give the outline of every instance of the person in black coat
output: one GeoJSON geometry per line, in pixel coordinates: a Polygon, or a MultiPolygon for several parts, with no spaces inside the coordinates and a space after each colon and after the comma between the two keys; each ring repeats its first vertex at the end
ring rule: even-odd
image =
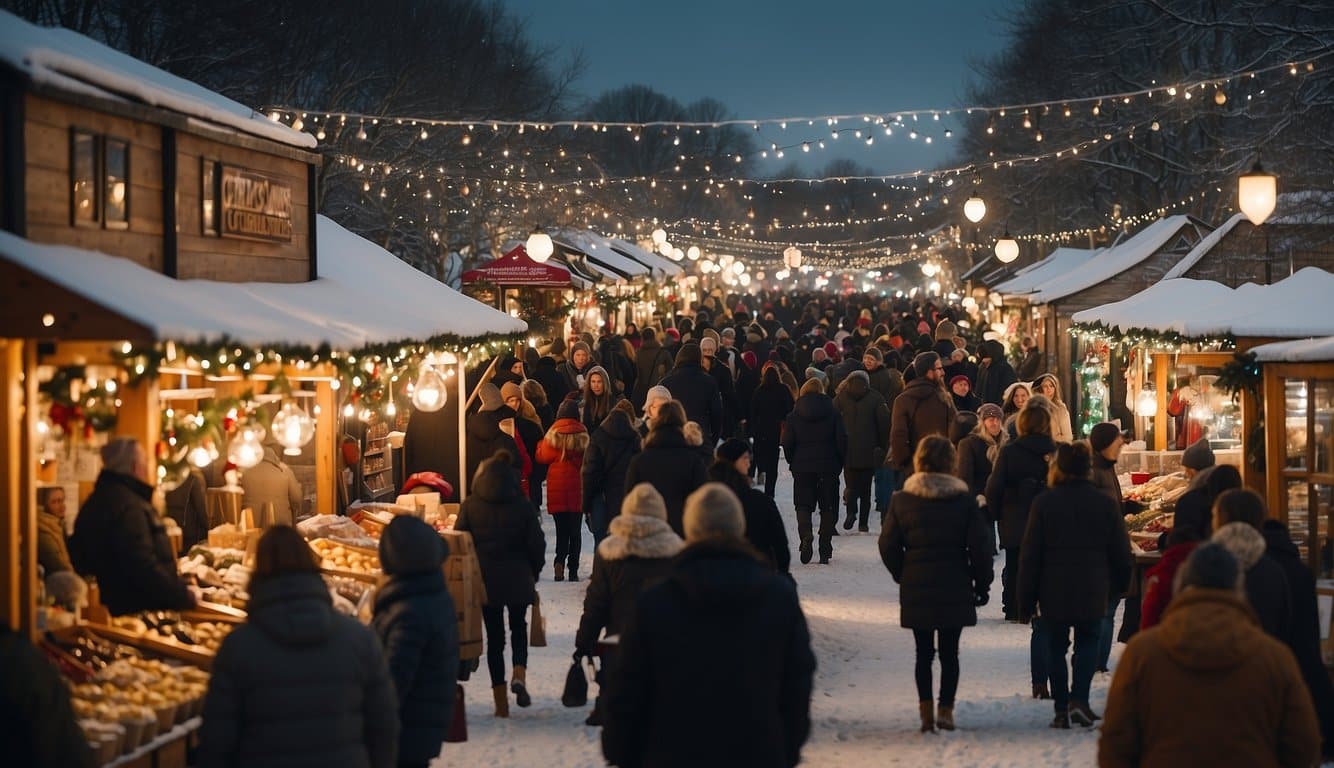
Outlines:
{"type": "Polygon", "coordinates": [[[179,575],[164,524],[151,503],[153,488],[143,479],[147,474],[147,456],[139,442],[130,438],[114,438],[101,451],[103,466],[92,492],[80,509],[69,546],[72,563],[80,574],[96,576],[103,604],[116,616],[147,610],[182,610],[194,606],[195,599],[179,575]]]}
{"type": "Polygon", "coordinates": [[[774,498],[778,474],[781,436],[783,425],[794,404],[791,392],[780,380],[777,365],[765,365],[759,386],[752,395],[750,412],[747,421],[747,430],[752,441],[756,468],[763,481],[765,495],[774,498]]]}
{"type": "Polygon", "coordinates": [[[666,505],[668,522],[679,535],[683,533],[683,517],[686,497],[706,481],[706,467],[697,447],[688,444],[682,431],[686,421],[685,412],[678,401],[672,400],[659,406],[649,434],[644,441],[642,451],[631,459],[624,485],[626,492],[641,482],[650,483],[663,497],[666,505]]]}
{"type": "Polygon", "coordinates": [[[635,358],[636,374],[631,400],[637,409],[643,410],[648,390],[659,383],[671,371],[673,364],[673,355],[662,346],[653,328],[645,328],[640,333],[641,343],[635,358]]]}
{"type": "Polygon", "coordinates": [[[209,528],[205,494],[206,485],[203,473],[197,469],[191,469],[179,485],[166,493],[166,514],[175,520],[182,530],[180,552],[184,553],[197,544],[207,540],[209,528]]]}
{"type": "Polygon", "coordinates": [[[660,382],[684,408],[686,419],[697,423],[700,427],[707,450],[701,452],[701,458],[710,454],[723,425],[723,404],[717,381],[709,372],[704,369],[699,344],[683,345],[677,356],[674,370],[660,382]]]}
{"type": "Polygon", "coordinates": [[[737,435],[746,436],[746,422],[750,416],[753,396],[760,383],[759,361],[753,352],[748,351],[740,353],[735,387],[737,404],[737,435]]]}
{"type": "Polygon", "coordinates": [[[900,625],[913,630],[916,647],[916,680],[922,731],[954,729],[953,710],[959,677],[959,642],[963,628],[977,624],[976,606],[986,604],[993,577],[990,529],[966,483],[951,475],[955,462],[955,452],[947,439],[931,435],[920,442],[914,456],[914,473],[905,482],[903,491],[892,497],[886,524],[878,542],[882,561],[900,587],[900,625]],[[941,665],[941,682],[938,712],[932,709],[932,660],[938,649],[941,665]]]}
{"type": "Polygon", "coordinates": [[[609,521],[619,512],[626,489],[626,478],[631,460],[641,451],[640,438],[633,424],[631,404],[626,400],[620,400],[605,419],[591,433],[588,447],[585,452],[581,471],[583,508],[596,544],[606,536],[609,521]]]}
{"type": "Polygon", "coordinates": [[[685,517],[688,543],[667,579],[640,594],[631,620],[621,635],[616,676],[612,679],[602,740],[604,756],[611,765],[640,768],[725,765],[758,768],[790,768],[797,764],[810,731],[810,701],[815,663],[809,632],[793,585],[761,563],[743,539],[744,519],[740,504],[728,488],[711,482],[692,495],[685,517]]]}
{"type": "Polygon", "coordinates": [[[472,533],[488,601],[483,610],[488,665],[497,717],[508,717],[508,699],[505,687],[505,619],[507,614],[512,642],[513,687],[520,705],[527,706],[526,675],[528,633],[526,619],[527,608],[534,602],[535,584],[544,562],[546,542],[537,513],[521,491],[519,480],[508,455],[501,454],[482,463],[473,479],[470,495],[461,504],[454,530],[472,533]]]}
{"type": "Polygon", "coordinates": [[[77,722],[71,705],[69,688],[55,667],[25,634],[19,634],[0,622],[0,737],[3,741],[7,764],[18,766],[60,766],[64,768],[93,768],[99,764],[77,722]]]}
{"type": "Polygon", "coordinates": [[[979,356],[981,360],[978,370],[975,391],[984,403],[1002,404],[1004,393],[1009,386],[1019,380],[1015,371],[1006,358],[1004,347],[999,341],[992,339],[981,342],[979,349],[979,356]]]}
{"type": "Polygon", "coordinates": [[[480,410],[466,416],[465,425],[466,470],[468,478],[473,478],[482,462],[502,451],[509,456],[516,471],[522,471],[519,451],[514,438],[502,430],[500,424],[504,419],[513,417],[514,413],[505,406],[499,389],[488,382],[480,385],[480,410]]]}
{"type": "Polygon", "coordinates": [[[734,433],[736,424],[740,419],[732,370],[718,355],[718,344],[714,339],[707,336],[699,341],[703,368],[714,378],[718,386],[719,395],[722,406],[722,416],[719,428],[713,430],[711,435],[705,435],[703,447],[708,452],[707,461],[717,441],[729,437],[734,433]]]}
{"type": "Polygon", "coordinates": [[[552,345],[552,353],[556,352],[558,342],[561,354],[559,358],[551,354],[545,355],[540,358],[536,367],[528,372],[530,379],[538,382],[542,387],[549,403],[560,403],[570,391],[560,370],[564,363],[564,342],[558,339],[552,345]]]}
{"type": "Polygon", "coordinates": [[[413,516],[398,516],[383,530],[378,553],[387,581],[376,591],[372,626],[382,645],[397,696],[400,727],[397,764],[402,768],[427,765],[439,754],[451,721],[459,659],[458,624],[453,600],[446,587],[442,567],[448,548],[432,528],[413,516]]]}
{"type": "Polygon", "coordinates": [[[790,550],[783,519],[773,499],[751,485],[747,474],[751,461],[750,447],[745,440],[734,438],[723,442],[715,452],[715,461],[708,469],[709,480],[721,483],[731,489],[741,502],[746,524],[745,535],[748,542],[780,573],[790,574],[790,550]]]}
{"type": "Polygon", "coordinates": [[[948,382],[948,387],[953,402],[957,411],[962,412],[972,412],[976,413],[982,404],[981,400],[972,390],[972,383],[965,374],[960,373],[951,377],[948,382]]]}
{"type": "Polygon", "coordinates": [[[875,470],[884,464],[888,454],[890,427],[890,410],[880,394],[870,387],[869,375],[863,370],[855,370],[850,373],[839,387],[833,402],[844,423],[848,443],[843,467],[846,490],[844,496],[847,506],[847,515],[843,528],[849,531],[855,523],[860,532],[868,532],[872,497],[872,488],[875,470]]]}
{"type": "Polygon", "coordinates": [[[1091,453],[1087,442],[1058,445],[1049,476],[1049,488],[1033,501],[1020,552],[1018,603],[1021,622],[1039,617],[1046,630],[1051,693],[1055,709],[1053,727],[1092,726],[1096,718],[1089,706],[1089,690],[1096,667],[1101,628],[1109,600],[1126,593],[1133,568],[1128,532],[1114,502],[1090,483],[1091,453]],[[1073,676],[1067,685],[1066,650],[1074,633],[1073,676]]]}
{"type": "MultiPolygon", "coordinates": [[[[1002,599],[1004,614],[1007,619],[1016,619],[1018,614],[1015,594],[1021,549],[1032,501],[1046,486],[1049,458],[1057,448],[1050,435],[1050,413],[1043,408],[1034,407],[1021,410],[1018,421],[1021,436],[1000,449],[986,486],[985,494],[989,513],[998,525],[1000,544],[1005,552],[1006,560],[1002,575],[1002,599]]],[[[1045,675],[1040,684],[1045,686],[1045,675]]]]}
{"type": "MultiPolygon", "coordinates": [[[[660,494],[649,483],[642,483],[630,489],[624,498],[618,515],[611,520],[608,534],[597,546],[592,570],[575,639],[575,656],[593,657],[601,632],[608,637],[618,636],[629,621],[638,595],[648,586],[662,579],[671,571],[673,561],[685,544],[668,524],[665,504],[660,494]]],[[[615,652],[607,649],[602,656],[602,666],[597,678],[601,690],[605,691],[615,665],[615,652]]],[[[603,696],[599,695],[586,725],[601,725],[605,719],[603,696]]]]}
{"type": "Polygon", "coordinates": [[[987,483],[992,473],[994,461],[1009,437],[1003,427],[1003,419],[1000,407],[993,404],[983,404],[978,412],[979,420],[972,432],[961,439],[957,446],[957,462],[955,474],[967,484],[971,493],[975,496],[985,497],[987,483]]]}
{"type": "Polygon", "coordinates": [[[1206,541],[1212,534],[1212,512],[1215,501],[1225,491],[1242,487],[1242,478],[1237,468],[1230,465],[1208,466],[1197,472],[1191,479],[1186,491],[1178,498],[1174,513],[1174,528],[1180,528],[1196,538],[1206,541]]]}
{"type": "Polygon", "coordinates": [[[1277,560],[1267,554],[1267,543],[1260,531],[1264,518],[1264,504],[1258,495],[1248,489],[1234,489],[1221,494],[1214,504],[1214,532],[1211,540],[1221,545],[1235,557],[1244,573],[1244,592],[1264,631],[1285,644],[1290,644],[1293,636],[1293,619],[1292,592],[1284,570],[1277,560]]]}
{"type": "Polygon", "coordinates": [[[337,613],[310,547],[292,527],[278,526],[268,529],[259,540],[249,586],[248,619],[224,639],[213,662],[205,705],[196,765],[202,768],[233,766],[361,766],[395,768],[399,728],[394,684],[374,632],[353,618],[337,613]]]}
{"type": "Polygon", "coordinates": [[[822,384],[814,378],[803,385],[798,399],[786,420],[782,440],[783,451],[793,476],[793,494],[798,526],[800,559],[804,565],[812,560],[812,517],[818,505],[820,515],[819,544],[820,564],[827,564],[832,556],[832,539],[839,514],[838,493],[839,474],[847,451],[848,440],[843,421],[830,397],[824,393],[822,384]]]}

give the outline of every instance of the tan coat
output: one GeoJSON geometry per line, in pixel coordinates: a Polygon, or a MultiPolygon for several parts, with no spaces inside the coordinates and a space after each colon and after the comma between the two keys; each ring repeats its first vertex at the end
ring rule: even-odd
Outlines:
{"type": "Polygon", "coordinates": [[[271,525],[294,525],[302,509],[301,485],[290,467],[280,460],[275,450],[270,446],[265,448],[265,456],[259,465],[243,471],[240,482],[244,492],[244,505],[254,511],[256,524],[271,525]],[[265,502],[273,504],[274,520],[261,520],[265,502]]]}
{"type": "Polygon", "coordinates": [[[63,521],[55,516],[42,512],[37,515],[38,529],[37,545],[38,551],[38,562],[44,569],[47,576],[57,572],[74,570],[68,552],[63,521]]]}
{"type": "Polygon", "coordinates": [[[1293,656],[1286,646],[1262,632],[1243,595],[1225,590],[1190,588],[1179,594],[1166,611],[1161,625],[1137,634],[1123,653],[1110,688],[1099,745],[1099,765],[1103,768],[1221,766],[1308,768],[1318,762],[1321,739],[1311,700],[1293,656]]]}

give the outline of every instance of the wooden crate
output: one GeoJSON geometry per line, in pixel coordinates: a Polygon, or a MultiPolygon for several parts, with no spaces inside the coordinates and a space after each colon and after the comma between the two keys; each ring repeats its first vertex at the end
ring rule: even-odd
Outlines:
{"type": "Polygon", "coordinates": [[[485,588],[472,539],[470,533],[448,530],[439,533],[448,544],[450,552],[443,565],[446,585],[455,604],[459,624],[460,658],[467,660],[479,658],[482,651],[482,623],[481,608],[487,601],[485,588]]]}

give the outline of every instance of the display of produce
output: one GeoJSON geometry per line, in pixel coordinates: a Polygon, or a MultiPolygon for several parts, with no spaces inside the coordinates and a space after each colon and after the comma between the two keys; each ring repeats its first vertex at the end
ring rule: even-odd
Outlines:
{"type": "Polygon", "coordinates": [[[201,588],[202,597],[205,601],[228,606],[242,606],[250,599],[246,590],[251,570],[243,564],[245,554],[242,550],[196,545],[189,550],[179,561],[179,569],[182,576],[194,578],[201,588]]]}
{"type": "Polygon", "coordinates": [[[118,617],[112,620],[113,627],[141,636],[156,642],[185,645],[196,651],[203,649],[215,654],[223,639],[234,629],[230,622],[190,621],[168,612],[152,612],[134,616],[118,617]]]}
{"type": "Polygon", "coordinates": [[[1186,492],[1189,482],[1183,473],[1173,473],[1155,477],[1140,485],[1133,487],[1129,492],[1125,494],[1125,498],[1137,501],[1151,508],[1157,508],[1175,504],[1176,500],[1186,492]]]}
{"type": "Polygon", "coordinates": [[[305,539],[327,539],[338,544],[369,548],[374,548],[377,542],[351,518],[337,515],[315,515],[298,523],[296,527],[305,539]]]}
{"type": "Polygon", "coordinates": [[[378,556],[373,549],[365,549],[344,545],[325,539],[315,539],[310,542],[310,546],[320,558],[320,567],[327,571],[343,572],[365,576],[378,576],[380,572],[380,564],[378,556]]]}

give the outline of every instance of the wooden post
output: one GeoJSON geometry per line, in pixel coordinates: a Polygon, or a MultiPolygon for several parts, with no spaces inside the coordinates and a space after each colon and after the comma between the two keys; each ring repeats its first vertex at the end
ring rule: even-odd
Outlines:
{"type": "Polygon", "coordinates": [[[136,385],[124,387],[121,392],[121,405],[118,411],[116,435],[138,439],[143,446],[147,456],[148,482],[155,485],[157,481],[156,446],[161,434],[161,408],[158,396],[159,384],[157,378],[149,379],[145,378],[136,385]]]}
{"type": "Polygon", "coordinates": [[[1167,433],[1168,417],[1167,410],[1168,396],[1167,392],[1169,355],[1162,353],[1153,353],[1153,361],[1155,385],[1158,403],[1154,419],[1154,431],[1155,435],[1154,450],[1163,452],[1167,447],[1167,433]]]}
{"type": "Polygon", "coordinates": [[[456,377],[458,394],[458,442],[459,480],[457,492],[457,496],[461,504],[466,496],[468,480],[467,476],[466,437],[467,388],[466,381],[465,354],[460,353],[457,359],[456,377]]]}
{"type": "Polygon", "coordinates": [[[14,628],[22,626],[24,611],[20,598],[21,590],[21,561],[20,524],[23,496],[21,489],[21,468],[22,462],[20,433],[24,419],[20,416],[24,388],[21,386],[24,342],[14,339],[0,340],[0,381],[4,382],[3,396],[0,400],[0,456],[4,464],[3,510],[0,528],[0,616],[7,625],[14,628]]]}
{"type": "Polygon", "coordinates": [[[315,444],[316,514],[332,514],[336,513],[338,494],[337,489],[342,480],[337,468],[338,435],[336,427],[337,407],[335,394],[328,380],[316,381],[316,394],[315,403],[319,413],[315,420],[316,427],[315,444]]]}
{"type": "Polygon", "coordinates": [[[33,443],[38,409],[37,374],[37,344],[29,342],[22,346],[22,412],[16,421],[19,431],[18,457],[19,461],[19,502],[20,572],[19,603],[21,610],[19,626],[34,642],[39,636],[36,618],[38,591],[36,477],[36,454],[33,443]]]}

